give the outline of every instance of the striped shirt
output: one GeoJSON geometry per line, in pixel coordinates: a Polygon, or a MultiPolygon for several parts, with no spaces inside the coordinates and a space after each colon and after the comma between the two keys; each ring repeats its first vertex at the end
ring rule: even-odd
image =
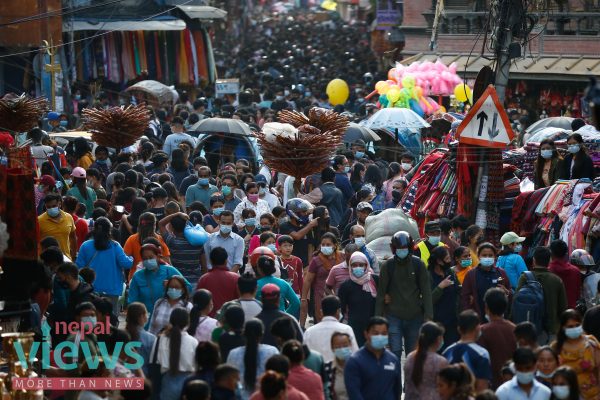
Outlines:
{"type": "Polygon", "coordinates": [[[173,266],[178,269],[181,273],[194,287],[201,275],[200,258],[204,251],[204,246],[194,246],[189,243],[185,237],[179,237],[170,233],[168,233],[162,237],[170,250],[171,254],[170,259],[173,266]]]}

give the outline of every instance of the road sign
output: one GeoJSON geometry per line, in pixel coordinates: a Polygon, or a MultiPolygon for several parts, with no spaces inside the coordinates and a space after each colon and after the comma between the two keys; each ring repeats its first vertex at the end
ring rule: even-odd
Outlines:
{"type": "Polygon", "coordinates": [[[457,137],[460,143],[468,144],[486,147],[500,148],[504,148],[514,139],[514,133],[511,128],[508,116],[504,110],[500,102],[493,86],[489,85],[471,109],[457,129],[457,137]]]}
{"type": "Polygon", "coordinates": [[[239,79],[218,79],[215,84],[215,93],[216,97],[221,97],[226,94],[238,94],[240,85],[239,79]]]}

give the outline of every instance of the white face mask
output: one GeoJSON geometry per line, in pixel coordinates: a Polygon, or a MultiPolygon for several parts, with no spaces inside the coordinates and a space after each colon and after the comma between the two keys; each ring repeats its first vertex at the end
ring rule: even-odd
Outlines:
{"type": "Polygon", "coordinates": [[[410,163],[402,163],[401,166],[402,170],[406,172],[410,171],[412,168],[412,164],[410,163]]]}

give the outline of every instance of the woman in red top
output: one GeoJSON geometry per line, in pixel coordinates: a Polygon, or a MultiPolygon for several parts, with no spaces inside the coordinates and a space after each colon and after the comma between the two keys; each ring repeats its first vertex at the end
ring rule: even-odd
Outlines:
{"type": "Polygon", "coordinates": [[[77,241],[77,250],[81,245],[87,238],[89,231],[89,226],[87,220],[83,217],[85,216],[86,208],[84,204],[80,204],[76,198],[71,196],[67,196],[64,198],[63,205],[64,211],[70,214],[73,218],[75,224],[77,241]]]}

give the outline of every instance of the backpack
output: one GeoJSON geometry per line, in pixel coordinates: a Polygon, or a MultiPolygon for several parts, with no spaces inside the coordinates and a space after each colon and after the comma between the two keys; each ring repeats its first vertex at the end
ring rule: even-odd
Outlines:
{"type": "Polygon", "coordinates": [[[534,324],[538,333],[544,331],[544,324],[545,308],[543,287],[536,279],[534,274],[530,271],[523,272],[527,280],[518,292],[514,296],[512,310],[512,321],[516,324],[523,322],[528,321],[534,324]]]}

